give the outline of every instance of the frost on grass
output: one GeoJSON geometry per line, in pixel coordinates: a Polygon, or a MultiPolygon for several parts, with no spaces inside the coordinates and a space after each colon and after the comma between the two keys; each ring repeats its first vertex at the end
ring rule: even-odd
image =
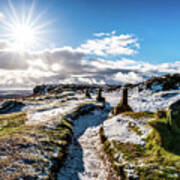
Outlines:
{"type": "Polygon", "coordinates": [[[49,176],[50,170],[54,160],[58,159],[59,153],[61,150],[64,155],[65,153],[65,147],[69,142],[72,135],[70,128],[65,126],[61,119],[57,119],[57,126],[48,127],[47,125],[38,125],[34,126],[30,125],[25,125],[24,122],[25,120],[21,117],[17,117],[13,120],[17,123],[10,123],[11,117],[9,121],[8,126],[7,125],[2,128],[0,132],[0,141],[1,139],[0,148],[0,161],[1,167],[0,174],[0,178],[6,177],[8,179],[15,179],[20,178],[24,179],[31,178],[31,179],[39,177],[39,175],[44,178],[46,178],[49,176]],[[19,119],[19,122],[16,121],[19,119]]]}
{"type": "Polygon", "coordinates": [[[67,154],[69,144],[70,144],[72,136],[72,124],[75,119],[82,114],[87,113],[93,108],[95,108],[95,105],[83,98],[79,95],[75,97],[71,94],[68,93],[59,95],[58,94],[59,100],[56,95],[49,95],[24,99],[25,106],[21,112],[17,113],[12,113],[0,116],[0,180],[4,177],[7,179],[46,179],[55,177],[59,168],[62,164],[67,154]]]}

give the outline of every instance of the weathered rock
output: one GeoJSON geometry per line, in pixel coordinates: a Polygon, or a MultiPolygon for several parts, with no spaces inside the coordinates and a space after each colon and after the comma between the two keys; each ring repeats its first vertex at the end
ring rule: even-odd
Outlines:
{"type": "Polygon", "coordinates": [[[154,77],[146,81],[145,84],[146,89],[150,89],[156,91],[165,91],[174,89],[175,90],[179,88],[180,80],[180,74],[178,73],[176,74],[169,74],[159,77],[154,77]]]}
{"type": "Polygon", "coordinates": [[[155,118],[157,119],[166,118],[167,116],[167,111],[165,110],[158,110],[155,114],[155,118]]]}
{"type": "Polygon", "coordinates": [[[125,87],[122,91],[122,99],[120,103],[113,109],[113,114],[116,115],[117,115],[124,112],[131,112],[132,110],[132,109],[128,104],[128,89],[126,88],[125,87]]]}
{"type": "Polygon", "coordinates": [[[88,87],[85,92],[85,97],[87,98],[91,98],[91,96],[89,92],[88,87]]]}
{"type": "Polygon", "coordinates": [[[99,102],[105,102],[105,98],[103,97],[102,96],[102,90],[103,89],[99,88],[98,93],[96,100],[99,102]]]}
{"type": "Polygon", "coordinates": [[[45,94],[46,92],[46,85],[39,85],[41,86],[36,86],[33,90],[33,94],[45,94]]]}
{"type": "Polygon", "coordinates": [[[129,89],[125,88],[122,90],[122,104],[126,106],[127,104],[128,106],[128,90],[129,89]]]}
{"type": "Polygon", "coordinates": [[[180,100],[176,101],[175,103],[171,104],[168,110],[168,121],[171,128],[173,132],[178,133],[180,133],[180,100]]]}
{"type": "Polygon", "coordinates": [[[6,101],[1,104],[0,105],[0,114],[2,114],[12,112],[16,112],[20,111],[23,106],[25,106],[25,104],[21,102],[18,101],[8,100],[6,101]]]}
{"type": "Polygon", "coordinates": [[[40,94],[41,96],[41,94],[54,93],[62,93],[63,90],[62,90],[61,86],[55,85],[46,85],[42,84],[44,85],[39,85],[34,88],[33,90],[33,94],[36,95],[40,94]]]}

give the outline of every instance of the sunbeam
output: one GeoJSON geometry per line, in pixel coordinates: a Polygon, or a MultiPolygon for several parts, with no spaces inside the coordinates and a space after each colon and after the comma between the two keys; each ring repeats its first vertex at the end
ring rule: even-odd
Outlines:
{"type": "Polygon", "coordinates": [[[5,28],[5,33],[0,36],[6,38],[13,44],[13,48],[16,50],[21,51],[38,48],[43,41],[42,35],[46,33],[47,31],[46,27],[47,28],[51,23],[51,21],[48,21],[45,23],[40,22],[41,18],[44,13],[45,12],[40,12],[35,18],[34,13],[34,5],[35,7],[34,1],[31,5],[31,6],[28,11],[23,8],[23,9],[22,13],[17,12],[14,6],[10,0],[9,2],[9,7],[10,11],[8,12],[7,13],[5,19],[4,17],[2,21],[3,25],[4,30],[5,28]]]}

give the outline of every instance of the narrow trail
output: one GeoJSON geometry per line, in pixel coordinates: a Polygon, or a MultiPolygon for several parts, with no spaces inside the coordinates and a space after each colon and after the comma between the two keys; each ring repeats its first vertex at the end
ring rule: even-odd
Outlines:
{"type": "Polygon", "coordinates": [[[74,132],[72,143],[69,148],[69,153],[63,168],[61,168],[58,177],[59,180],[108,180],[109,173],[109,165],[106,163],[102,154],[100,142],[99,135],[98,136],[100,125],[106,118],[107,120],[108,113],[107,111],[97,110],[89,114],[81,117],[75,121],[73,130],[74,132]]]}

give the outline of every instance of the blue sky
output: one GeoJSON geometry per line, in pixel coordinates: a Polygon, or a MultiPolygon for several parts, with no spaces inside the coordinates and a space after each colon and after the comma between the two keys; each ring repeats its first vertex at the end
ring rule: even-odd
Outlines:
{"type": "MultiPolygon", "coordinates": [[[[142,0],[144,1],[136,0],[95,0],[35,0],[35,15],[45,10],[46,14],[43,16],[42,21],[46,21],[46,18],[53,21],[50,29],[52,30],[47,37],[49,43],[55,43],[56,47],[66,45],[74,47],[79,45],[92,37],[93,33],[102,32],[110,32],[115,30],[120,34],[133,34],[138,38],[141,47],[138,54],[133,57],[133,59],[141,60],[153,63],[172,62],[180,59],[179,47],[180,43],[180,1],[176,0],[142,0]]],[[[28,7],[33,1],[12,0],[12,2],[17,9],[21,9],[22,5],[24,4],[28,7]]],[[[3,11],[7,8],[8,1],[2,0],[0,2],[0,10],[3,11]]]]}
{"type": "Polygon", "coordinates": [[[78,0],[0,0],[0,78],[6,76],[3,84],[22,84],[26,79],[28,83],[35,84],[45,81],[48,82],[53,78],[70,82],[111,83],[134,82],[141,81],[148,77],[169,73],[180,72],[180,53],[179,49],[180,45],[180,0],[78,0]],[[34,21],[41,13],[40,17],[33,27],[23,27],[22,23],[18,24],[12,11],[10,4],[13,6],[20,20],[23,14],[23,6],[27,16],[30,12],[30,7],[34,2],[34,11],[32,11],[30,23],[34,21]],[[2,38],[6,33],[5,26],[9,32],[7,38],[2,38]],[[7,27],[7,23],[11,26],[13,19],[15,22],[11,28],[7,27]],[[32,50],[27,45],[30,41],[32,50]],[[17,75],[19,72],[19,76],[14,76],[13,73],[17,75]],[[34,52],[35,49],[40,52],[34,52]],[[10,19],[9,14],[12,16],[10,19]]]}
{"type": "MultiPolygon", "coordinates": [[[[68,0],[48,1],[43,0],[44,4],[47,2],[48,6],[50,7],[48,12],[52,12],[52,16],[60,19],[56,21],[57,27],[61,27],[59,39],[61,42],[61,35],[64,37],[62,43],[69,45],[76,45],[91,37],[94,32],[107,32],[115,30],[119,33],[131,33],[136,35],[139,39],[141,47],[139,54],[134,58],[156,63],[179,60],[180,30],[180,1],[176,0],[140,0],[98,0],[68,0]]],[[[39,0],[39,4],[43,2],[39,0]]]]}

